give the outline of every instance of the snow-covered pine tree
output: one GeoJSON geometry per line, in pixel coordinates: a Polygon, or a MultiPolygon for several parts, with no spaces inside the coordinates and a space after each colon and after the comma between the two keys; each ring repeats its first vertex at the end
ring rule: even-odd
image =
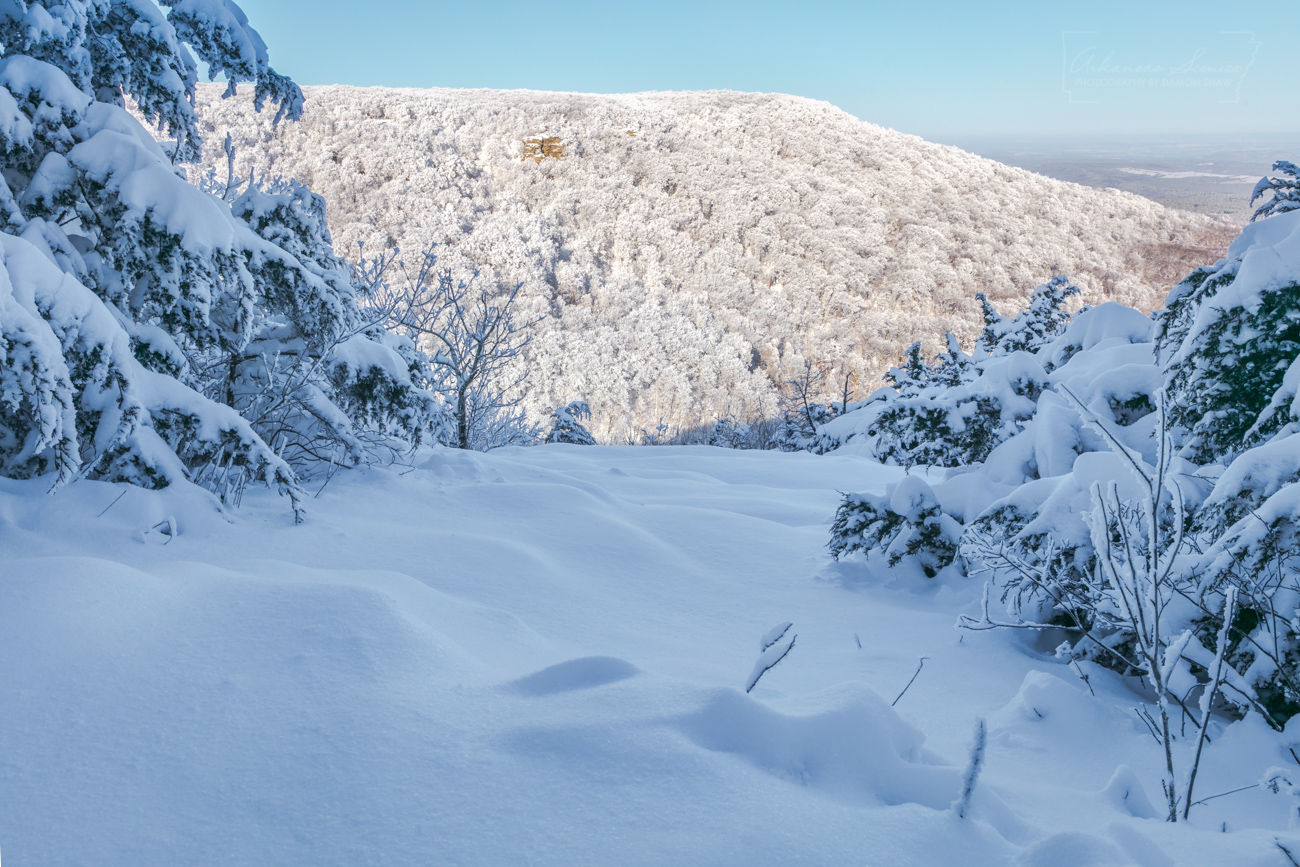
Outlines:
{"type": "Polygon", "coordinates": [[[955,466],[980,461],[997,442],[996,430],[1000,424],[1000,410],[994,398],[970,393],[970,387],[980,374],[971,357],[962,351],[954,335],[946,334],[947,353],[938,355],[929,366],[919,360],[919,343],[910,348],[905,368],[891,370],[890,379],[901,388],[898,399],[891,401],[876,417],[870,432],[877,437],[875,453],[880,460],[908,467],[916,465],[955,466]]]}
{"type": "Polygon", "coordinates": [[[1300,351],[1300,274],[1283,268],[1263,283],[1256,280],[1240,283],[1237,278],[1253,245],[1291,230],[1294,218],[1280,212],[1278,217],[1251,225],[1229,249],[1227,257],[1214,265],[1197,269],[1170,291],[1165,308],[1157,314],[1158,355],[1169,388],[1171,421],[1178,431],[1182,456],[1198,464],[1226,463],[1247,447],[1264,442],[1289,423],[1288,404],[1275,399],[1300,351]]]}
{"type": "Polygon", "coordinates": [[[1013,318],[999,316],[982,293],[976,295],[983,308],[985,327],[979,339],[979,346],[990,355],[999,355],[1019,351],[1033,351],[1050,342],[1062,332],[1073,317],[1063,308],[1068,299],[1079,295],[1081,290],[1062,275],[1055,275],[1047,283],[1037,286],[1031,296],[1029,307],[1013,318]]]}
{"type": "Polygon", "coordinates": [[[1197,628],[1209,634],[1220,627],[1219,604],[1230,587],[1236,594],[1238,613],[1230,638],[1228,661],[1248,682],[1236,685],[1236,694],[1251,689],[1257,707],[1276,725],[1300,712],[1300,602],[1291,577],[1300,558],[1300,311],[1300,208],[1277,208],[1269,219],[1250,224],[1219,263],[1196,271],[1171,292],[1166,310],[1158,315],[1161,361],[1184,456],[1203,466],[1215,485],[1191,520],[1201,556],[1194,562],[1198,591],[1193,597],[1201,612],[1197,628]]]}
{"type": "Polygon", "coordinates": [[[955,388],[974,379],[976,375],[973,358],[961,349],[960,343],[954,334],[948,332],[945,336],[946,352],[938,355],[929,371],[930,382],[938,387],[955,388]]]}
{"type": "Polygon", "coordinates": [[[233,202],[232,211],[261,237],[294,257],[300,268],[277,266],[265,282],[251,341],[235,354],[215,353],[205,360],[220,375],[205,382],[205,391],[240,410],[295,466],[305,467],[317,462],[357,464],[378,448],[407,448],[420,443],[430,431],[450,439],[445,410],[430,386],[429,359],[416,348],[413,340],[385,331],[382,318],[358,307],[350,266],[334,254],[322,198],[295,181],[275,180],[263,188],[252,185],[233,202]]]}
{"type": "Polygon", "coordinates": [[[201,146],[192,109],[197,66],[185,43],[229,83],[252,82],[259,107],[268,100],[277,106],[277,117],[298,118],[304,101],[298,87],[268,66],[265,44],[230,0],[178,0],[167,15],[150,0],[14,0],[0,8],[0,248],[0,474],[20,477],[53,474],[54,488],[80,476],[158,487],[189,479],[229,498],[257,478],[291,495],[298,515],[298,469],[318,460],[356,461],[359,451],[315,450],[313,428],[337,444],[381,418],[406,436],[432,407],[392,339],[366,326],[341,266],[329,251],[321,203],[301,189],[248,190],[237,215],[226,201],[197,190],[181,177],[176,164],[197,155],[201,146]],[[159,143],[125,108],[127,99],[170,140],[159,143]]]}
{"type": "Polygon", "coordinates": [[[910,345],[906,352],[904,363],[900,366],[891,367],[884,377],[897,392],[899,396],[908,397],[918,395],[929,382],[930,370],[922,353],[921,343],[917,341],[910,345]]]}
{"type": "Polygon", "coordinates": [[[868,432],[876,438],[875,453],[880,460],[908,467],[919,465],[955,467],[982,462],[997,445],[1019,432],[1034,413],[1037,401],[1046,384],[1046,370],[1030,355],[1060,336],[1072,318],[1063,305],[1080,290],[1059,274],[1033,291],[1029,308],[1012,318],[999,315],[983,295],[977,296],[984,307],[985,328],[972,355],[964,352],[953,334],[946,334],[946,350],[928,365],[921,359],[919,343],[910,347],[903,367],[893,368],[887,376],[899,393],[875,417],[868,432]]]}
{"type": "Polygon", "coordinates": [[[1300,209],[1300,169],[1294,163],[1287,161],[1276,161],[1272,167],[1273,171],[1280,173],[1285,177],[1277,178],[1263,177],[1252,191],[1251,205],[1265,195],[1271,193],[1271,198],[1262,204],[1251,217],[1252,222],[1265,217],[1300,209]]]}
{"type": "Polygon", "coordinates": [[[554,409],[552,413],[552,427],[546,438],[546,443],[565,443],[579,445],[595,445],[595,439],[581,422],[590,419],[591,412],[587,402],[575,401],[565,406],[554,409]]]}

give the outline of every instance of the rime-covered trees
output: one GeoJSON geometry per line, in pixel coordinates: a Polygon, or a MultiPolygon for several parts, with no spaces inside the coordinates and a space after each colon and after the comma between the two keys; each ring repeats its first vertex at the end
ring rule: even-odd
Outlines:
{"type": "Polygon", "coordinates": [[[197,65],[186,44],[230,83],[253,82],[258,103],[276,103],[277,117],[298,118],[302,109],[302,91],[268,65],[265,46],[236,5],[226,0],[181,0],[162,9],[147,0],[66,0],[59,4],[17,0],[0,9],[0,132],[3,265],[0,284],[0,473],[11,476],[51,475],[56,486],[81,476],[159,487],[187,479],[230,498],[252,479],[265,480],[297,500],[298,477],[315,462],[356,463],[368,444],[411,443],[438,413],[396,341],[362,316],[345,267],[333,257],[320,199],[294,183],[247,189],[231,204],[189,185],[175,166],[198,155],[201,145],[192,108],[197,65]],[[160,143],[123,108],[128,99],[170,139],[160,143]]]}
{"type": "MultiPolygon", "coordinates": [[[[218,141],[229,130],[238,146],[241,174],[298,173],[327,197],[340,250],[396,244],[413,253],[436,240],[445,265],[460,257],[508,287],[524,281],[518,302],[521,319],[545,313],[525,354],[535,373],[521,388],[535,419],[580,393],[594,410],[593,432],[603,441],[627,441],[662,421],[678,432],[730,415],[743,422],[778,416],[780,391],[812,359],[847,367],[861,383],[876,379],[918,338],[929,356],[944,350],[943,333],[952,330],[968,350],[980,333],[979,290],[1005,312],[1024,306],[1037,280],[1055,273],[1069,273],[1091,304],[1117,299],[1136,306],[1156,305],[1167,287],[1205,258],[1191,246],[1225,248],[1231,231],[1207,217],[1169,209],[1137,196],[1062,183],[862,122],[825,103],[773,94],[691,93],[599,96],[518,91],[382,90],[339,87],[309,89],[312,109],[301,123],[271,127],[269,113],[255,116],[247,99],[218,100],[219,88],[200,88],[199,113],[218,141]],[[522,161],[527,139],[562,135],[564,156],[522,161]],[[1157,243],[1159,255],[1187,261],[1168,282],[1150,277],[1157,243]]],[[[205,165],[224,175],[225,159],[219,148],[208,148],[205,165]]]]}

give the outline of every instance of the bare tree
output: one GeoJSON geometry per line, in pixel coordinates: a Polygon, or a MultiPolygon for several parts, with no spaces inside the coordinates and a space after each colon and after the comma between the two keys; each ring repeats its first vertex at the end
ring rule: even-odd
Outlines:
{"type": "Polygon", "coordinates": [[[814,397],[820,393],[824,386],[824,381],[831,368],[830,364],[816,364],[811,360],[806,360],[802,373],[795,379],[787,380],[786,384],[790,389],[790,395],[809,430],[815,435],[820,420],[814,410],[814,397]]]}
{"type": "Polygon", "coordinates": [[[457,280],[449,268],[439,268],[432,244],[421,253],[417,268],[409,268],[396,251],[357,263],[357,282],[366,287],[372,305],[385,316],[391,329],[412,332],[430,351],[435,372],[441,374],[441,387],[454,417],[456,446],[465,450],[534,441],[541,430],[527,421],[519,388],[529,372],[516,363],[532,338],[526,332],[544,317],[522,320],[517,317],[515,305],[522,283],[505,292],[480,282],[477,270],[466,279],[457,280]]]}
{"type": "Polygon", "coordinates": [[[856,375],[846,368],[845,371],[841,400],[838,410],[841,415],[848,413],[850,401],[854,393],[856,393],[857,379],[856,375]]]}

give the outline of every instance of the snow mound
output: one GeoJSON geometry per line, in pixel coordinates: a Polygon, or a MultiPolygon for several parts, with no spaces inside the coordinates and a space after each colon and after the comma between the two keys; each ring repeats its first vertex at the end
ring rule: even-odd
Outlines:
{"type": "Polygon", "coordinates": [[[1015,696],[989,718],[991,743],[1021,748],[1034,747],[1044,750],[1056,749],[1062,743],[1090,744],[1094,741],[1089,735],[1097,730],[1114,728],[1117,722],[1126,728],[1136,728],[1139,724],[1132,718],[1125,719],[1122,713],[1097,701],[1085,691],[1047,672],[1031,671],[1025,677],[1015,696]]]}
{"type": "Polygon", "coordinates": [[[939,810],[950,805],[960,785],[958,769],[923,763],[923,734],[905,721],[877,694],[863,688],[854,699],[838,708],[811,716],[787,716],[735,690],[718,690],[700,711],[681,721],[682,730],[698,745],[713,751],[738,755],[767,773],[847,802],[889,805],[913,803],[939,810]]]}
{"type": "Polygon", "coordinates": [[[593,656],[570,660],[554,665],[512,682],[511,686],[513,690],[524,695],[541,696],[594,688],[628,679],[636,675],[640,670],[625,660],[612,657],[593,656]]]}
{"type": "Polygon", "coordinates": [[[1015,862],[1016,867],[1118,867],[1135,863],[1113,844],[1098,836],[1076,832],[1066,832],[1053,835],[1033,845],[1020,855],[1015,862]]]}
{"type": "Polygon", "coordinates": [[[1147,819],[1157,818],[1158,814],[1152,804],[1135,772],[1127,765],[1119,765],[1111,779],[1101,793],[1102,797],[1109,801],[1117,808],[1135,817],[1147,819]]]}

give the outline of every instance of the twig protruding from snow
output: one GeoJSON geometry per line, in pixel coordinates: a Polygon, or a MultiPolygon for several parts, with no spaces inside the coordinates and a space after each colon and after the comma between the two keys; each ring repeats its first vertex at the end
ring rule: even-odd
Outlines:
{"type": "Polygon", "coordinates": [[[788,641],[783,640],[792,627],[792,622],[785,622],[775,627],[765,634],[760,641],[760,655],[746,683],[746,693],[751,692],[766,671],[778,664],[789,652],[794,646],[797,635],[791,635],[788,641]]]}
{"type": "Polygon", "coordinates": [[[987,741],[987,726],[984,718],[978,718],[976,724],[974,739],[967,768],[963,776],[963,781],[960,796],[953,806],[959,818],[964,818],[969,808],[972,795],[982,767],[987,741]]]}
{"type": "Polygon", "coordinates": [[[891,703],[891,707],[896,706],[917,678],[923,667],[924,663],[930,657],[926,656],[922,656],[919,660],[917,668],[911,678],[902,690],[891,703]]]}

